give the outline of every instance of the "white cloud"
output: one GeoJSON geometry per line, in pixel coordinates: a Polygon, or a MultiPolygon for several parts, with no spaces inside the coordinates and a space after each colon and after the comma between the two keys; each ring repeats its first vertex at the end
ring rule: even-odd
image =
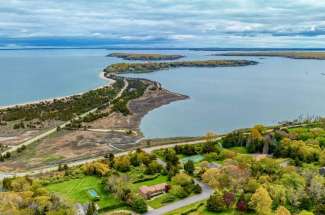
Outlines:
{"type": "Polygon", "coordinates": [[[234,42],[229,40],[230,35],[237,40],[236,45],[246,45],[246,41],[269,45],[274,44],[294,46],[298,44],[302,46],[319,45],[320,36],[325,35],[325,0],[271,0],[267,1],[257,0],[194,0],[190,1],[180,0],[112,0],[108,1],[104,0],[91,1],[87,0],[76,0],[72,1],[60,0],[0,0],[6,3],[0,3],[0,37],[15,38],[20,37],[90,37],[135,40],[151,40],[164,38],[175,42],[175,44],[197,46],[204,44],[219,45],[219,41],[223,45],[233,45],[234,42]]]}

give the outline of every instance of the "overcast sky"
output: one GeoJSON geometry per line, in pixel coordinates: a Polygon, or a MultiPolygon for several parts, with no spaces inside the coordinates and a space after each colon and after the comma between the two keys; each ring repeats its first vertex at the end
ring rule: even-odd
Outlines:
{"type": "Polygon", "coordinates": [[[47,45],[47,41],[69,39],[65,41],[101,41],[98,43],[104,43],[116,45],[135,45],[181,47],[311,47],[325,47],[325,0],[0,0],[0,46],[29,45],[28,41],[42,41],[43,45],[47,45]]]}

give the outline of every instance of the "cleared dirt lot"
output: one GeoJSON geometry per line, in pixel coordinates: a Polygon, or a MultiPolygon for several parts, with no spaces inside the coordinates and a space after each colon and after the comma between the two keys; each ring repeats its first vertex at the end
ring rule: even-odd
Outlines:
{"type": "Polygon", "coordinates": [[[51,136],[31,145],[21,153],[12,155],[12,158],[0,164],[0,170],[7,171],[15,171],[37,168],[43,166],[59,165],[57,163],[89,158],[95,156],[118,152],[139,147],[137,141],[143,137],[139,127],[142,117],[151,110],[174,101],[185,99],[189,97],[169,92],[164,89],[156,89],[154,90],[149,88],[142,97],[129,102],[128,107],[131,113],[126,116],[120,113],[115,112],[108,116],[87,124],[91,130],[63,130],[51,136]]]}

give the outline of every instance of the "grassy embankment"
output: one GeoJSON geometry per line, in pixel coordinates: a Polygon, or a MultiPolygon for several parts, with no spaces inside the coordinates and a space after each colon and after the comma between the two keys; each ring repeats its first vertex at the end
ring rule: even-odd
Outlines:
{"type": "Polygon", "coordinates": [[[120,58],[126,60],[145,60],[143,61],[150,60],[174,60],[179,59],[185,57],[181,55],[162,54],[149,54],[131,53],[112,53],[106,56],[111,57],[115,57],[120,58]]]}
{"type": "Polygon", "coordinates": [[[231,53],[217,54],[213,55],[216,56],[244,56],[263,57],[283,57],[295,59],[310,59],[321,60],[325,60],[325,52],[229,52],[231,53]]]}

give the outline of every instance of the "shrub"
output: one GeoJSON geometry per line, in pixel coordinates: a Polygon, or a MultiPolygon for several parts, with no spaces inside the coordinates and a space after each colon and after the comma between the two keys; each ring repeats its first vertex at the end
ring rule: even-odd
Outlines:
{"type": "Polygon", "coordinates": [[[209,197],[209,199],[207,201],[207,209],[210,211],[216,212],[220,212],[226,209],[226,205],[223,199],[223,193],[221,191],[217,190],[209,197]]]}
{"type": "Polygon", "coordinates": [[[89,163],[84,165],[83,168],[84,173],[88,175],[93,175],[102,176],[107,175],[107,174],[109,171],[108,165],[100,162],[92,162],[94,163],[89,163]]]}
{"type": "Polygon", "coordinates": [[[138,213],[143,213],[147,212],[147,206],[146,202],[141,196],[137,195],[130,195],[129,200],[128,198],[128,203],[129,205],[132,209],[133,210],[138,213]]]}
{"type": "Polygon", "coordinates": [[[184,198],[188,196],[190,194],[186,192],[183,187],[182,187],[178,185],[174,185],[174,187],[173,185],[170,191],[171,194],[178,198],[184,198]]]}
{"type": "Polygon", "coordinates": [[[164,198],[162,199],[162,203],[167,203],[172,202],[176,200],[176,197],[174,195],[170,194],[166,194],[164,198]]]}
{"type": "Polygon", "coordinates": [[[199,184],[195,184],[193,188],[193,192],[196,194],[198,194],[202,192],[202,189],[200,185],[199,184]]]}
{"type": "Polygon", "coordinates": [[[119,157],[115,157],[114,160],[114,166],[117,170],[122,172],[126,172],[130,170],[130,161],[128,157],[129,156],[121,156],[119,157]]]}
{"type": "Polygon", "coordinates": [[[195,163],[191,160],[188,160],[184,165],[184,169],[189,175],[193,175],[195,169],[194,164],[195,163]]]}
{"type": "Polygon", "coordinates": [[[192,178],[188,175],[184,173],[179,173],[175,175],[172,179],[173,183],[174,183],[181,186],[186,186],[192,184],[193,182],[192,178]]]}

